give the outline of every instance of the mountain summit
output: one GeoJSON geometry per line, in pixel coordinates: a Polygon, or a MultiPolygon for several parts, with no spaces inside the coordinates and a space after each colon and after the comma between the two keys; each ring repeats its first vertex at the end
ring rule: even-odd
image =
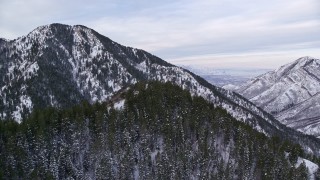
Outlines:
{"type": "Polygon", "coordinates": [[[49,25],[38,27],[26,36],[8,42],[4,42],[0,48],[1,67],[0,70],[1,77],[0,84],[1,99],[0,106],[2,118],[13,118],[18,121],[22,119],[24,114],[28,113],[34,108],[38,108],[50,106],[65,107],[76,104],[83,100],[91,102],[100,101],[104,101],[114,93],[129,84],[136,83],[137,79],[142,80],[146,80],[149,69],[145,68],[150,64],[156,62],[164,66],[172,66],[156,57],[144,51],[122,46],[86,27],[78,25],[74,26],[70,26],[58,24],[49,25]]]}
{"type": "Polygon", "coordinates": [[[272,114],[285,125],[299,130],[303,132],[317,136],[320,136],[320,60],[309,56],[300,58],[293,62],[283,66],[275,70],[259,76],[246,83],[245,84],[235,88],[235,91],[239,93],[268,112],[272,114]]]}

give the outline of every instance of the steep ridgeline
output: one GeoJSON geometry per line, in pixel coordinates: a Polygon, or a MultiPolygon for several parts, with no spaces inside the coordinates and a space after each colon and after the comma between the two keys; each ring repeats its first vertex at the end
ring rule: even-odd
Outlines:
{"type": "Polygon", "coordinates": [[[254,130],[249,126],[232,118],[226,111],[209,103],[201,97],[192,97],[189,92],[169,83],[151,82],[147,84],[139,83],[114,99],[115,102],[126,100],[120,111],[112,108],[112,104],[108,103],[91,105],[87,103],[65,110],[50,108],[34,112],[30,117],[19,124],[13,121],[0,121],[0,179],[7,179],[260,179],[264,180],[275,179],[279,180],[294,179],[298,180],[319,177],[318,165],[301,158],[303,151],[299,145],[293,144],[275,137],[271,138],[254,130]]]}
{"type": "Polygon", "coordinates": [[[304,149],[319,156],[320,141],[301,134],[284,126],[267,113],[238,94],[213,86],[201,78],[182,68],[174,66],[142,50],[123,46],[103,36],[91,29],[80,25],[72,26],[57,24],[52,24],[37,28],[26,36],[11,41],[1,40],[0,53],[0,115],[3,120],[12,118],[19,122],[34,109],[52,106],[61,108],[70,107],[84,100],[91,102],[102,102],[108,99],[118,91],[136,82],[154,80],[174,83],[187,90],[193,95],[201,96],[210,102],[227,110],[235,119],[245,122],[255,129],[269,136],[276,135],[300,143],[304,149]]]}
{"type": "Polygon", "coordinates": [[[269,72],[258,77],[236,88],[235,91],[239,93],[257,105],[273,115],[281,122],[286,125],[302,132],[320,137],[320,60],[309,57],[303,57],[289,64],[285,65],[274,71],[269,72]]]}

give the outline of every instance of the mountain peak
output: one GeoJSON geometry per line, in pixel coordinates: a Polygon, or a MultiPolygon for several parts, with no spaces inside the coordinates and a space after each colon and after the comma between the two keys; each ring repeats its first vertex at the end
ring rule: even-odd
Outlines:
{"type": "MultiPolygon", "coordinates": [[[[60,35],[66,36],[72,34],[73,32],[77,32],[81,31],[85,33],[91,32],[95,31],[83,25],[72,25],[74,26],[57,23],[54,23],[52,24],[51,24],[40,26],[36,28],[27,35],[27,37],[32,37],[30,38],[39,37],[43,37],[58,36],[62,36],[60,35]],[[68,32],[70,33],[65,33],[68,32]]],[[[20,37],[23,38],[25,37],[20,37]]]]}
{"type": "Polygon", "coordinates": [[[302,68],[311,65],[315,62],[317,66],[318,65],[320,64],[320,60],[309,56],[305,56],[298,59],[291,63],[284,65],[279,68],[275,70],[277,77],[278,78],[282,78],[280,77],[286,76],[291,73],[301,69],[302,68]]]}
{"type": "Polygon", "coordinates": [[[87,27],[83,25],[69,25],[58,23],[51,23],[53,24],[49,24],[41,26],[40,26],[33,30],[34,31],[53,30],[56,29],[79,29],[88,30],[92,30],[92,29],[87,27]]]}
{"type": "Polygon", "coordinates": [[[302,67],[311,63],[316,60],[316,61],[320,59],[313,58],[315,57],[307,56],[303,56],[305,57],[302,57],[296,60],[294,63],[297,63],[295,64],[299,67],[302,67]]]}
{"type": "Polygon", "coordinates": [[[301,60],[299,61],[304,60],[308,60],[317,59],[311,56],[304,56],[296,60],[301,60]]]}
{"type": "Polygon", "coordinates": [[[88,27],[81,25],[70,25],[58,23],[54,23],[50,24],[44,25],[38,27],[33,30],[34,31],[38,31],[50,29],[63,28],[68,28],[79,27],[87,29],[89,29],[88,27]]]}

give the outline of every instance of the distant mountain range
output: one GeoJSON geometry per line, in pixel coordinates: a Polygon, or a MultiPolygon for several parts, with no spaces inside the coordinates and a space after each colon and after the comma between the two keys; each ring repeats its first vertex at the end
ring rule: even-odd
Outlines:
{"type": "Polygon", "coordinates": [[[207,67],[199,65],[184,65],[180,66],[200,76],[210,83],[220,87],[231,84],[234,85],[240,85],[246,82],[252,78],[257,76],[263,73],[270,71],[270,69],[254,69],[250,68],[246,69],[229,68],[219,69],[212,67],[207,67]]]}
{"type": "MultiPolygon", "coordinates": [[[[26,173],[31,177],[40,174],[42,178],[46,178],[46,172],[50,171],[55,178],[94,179],[96,174],[108,172],[111,177],[127,179],[135,176],[126,176],[118,171],[139,173],[139,167],[149,167],[144,177],[151,177],[149,172],[166,174],[167,170],[160,167],[171,167],[175,162],[166,163],[173,155],[162,157],[164,162],[159,167],[153,164],[157,153],[161,151],[161,134],[157,128],[168,127],[170,131],[165,131],[170,135],[165,143],[170,143],[168,151],[177,153],[180,149],[205,161],[211,161],[205,170],[201,162],[197,162],[197,166],[188,167],[190,177],[201,177],[196,172],[237,172],[240,177],[249,178],[267,176],[270,171],[275,172],[288,158],[292,163],[283,165],[292,169],[286,169],[286,173],[296,171],[295,163],[299,156],[305,155],[302,150],[311,158],[320,157],[320,140],[312,136],[305,135],[285,126],[264,110],[238,94],[213,85],[188,70],[173,65],[145,51],[121,45],[89,28],[80,25],[72,26],[57,24],[52,24],[37,28],[25,36],[12,40],[0,39],[0,118],[2,119],[0,141],[5,147],[0,146],[0,167],[7,167],[0,172],[0,177],[4,172],[9,177],[19,171],[17,178],[26,173]],[[153,81],[173,84],[181,88],[171,90],[167,95],[151,89],[147,94],[148,84],[153,81]],[[273,170],[268,169],[266,174],[259,165],[258,157],[272,156],[277,153],[281,159],[281,163],[274,161],[270,162],[273,170]],[[253,138],[266,143],[255,147],[250,140],[248,145],[234,147],[243,131],[253,135],[243,137],[253,138]],[[208,109],[219,109],[211,114],[193,116],[191,109],[200,108],[208,109]],[[133,89],[130,97],[121,98],[121,94],[130,90],[134,84],[144,83],[143,88],[138,90],[133,89]],[[268,148],[270,144],[270,154],[256,154],[252,149],[260,147],[268,148]],[[210,136],[210,126],[221,127],[221,136],[210,136]],[[212,160],[206,156],[209,144],[218,154],[212,160]],[[241,158],[247,158],[240,161],[229,159],[229,154],[224,152],[237,152],[241,158]],[[169,122],[160,124],[171,120],[178,121],[179,131],[172,130],[169,122]],[[208,103],[197,103],[190,100],[199,96],[208,103]],[[108,164],[107,169],[100,169],[96,162],[108,164]],[[175,141],[178,134],[182,142],[191,141],[186,145],[175,141]],[[149,129],[149,122],[157,122],[155,129],[149,129]],[[181,93],[190,93],[184,95],[182,103],[177,100],[181,93]],[[121,159],[128,163],[128,168],[121,167],[121,159]],[[113,113],[110,103],[115,103],[115,108],[120,110],[113,113]],[[100,148],[102,147],[111,148],[115,141],[117,150],[100,148]],[[212,168],[217,161],[221,164],[220,168],[212,168]],[[205,149],[202,153],[196,153],[198,148],[205,149]],[[137,99],[133,98],[141,92],[142,96],[137,99]],[[205,141],[200,148],[199,141],[205,141]],[[130,100],[134,100],[134,104],[129,105],[130,100]],[[247,162],[243,166],[237,162],[247,162]],[[229,169],[229,164],[237,169],[229,169]],[[107,143],[103,137],[110,138],[107,143]],[[210,125],[211,120],[218,121],[210,125]],[[182,121],[184,116],[189,121],[182,121]],[[218,144],[229,144],[223,147],[218,144]],[[76,106],[84,103],[84,107],[76,106]],[[144,163],[138,164],[142,158],[144,163]],[[241,129],[237,128],[240,121],[241,129]],[[114,101],[120,98],[124,101],[114,101]],[[218,142],[217,146],[210,145],[218,142]],[[121,109],[128,110],[121,113],[121,109]],[[100,155],[106,159],[99,159],[100,155]],[[95,142],[95,137],[100,142],[95,142]],[[113,124],[108,123],[112,119],[113,124]],[[229,125],[230,129],[224,126],[229,125]],[[227,161],[222,162],[221,158],[227,161]],[[199,122],[203,122],[200,127],[199,122]]],[[[185,153],[179,153],[179,163],[191,160],[185,153]]],[[[174,165],[179,171],[186,164],[174,165]]],[[[166,86],[159,86],[154,87],[166,91],[166,86]]],[[[267,149],[257,149],[262,152],[267,149]]]]}
{"type": "Polygon", "coordinates": [[[275,70],[259,76],[239,86],[229,88],[244,96],[257,105],[273,115],[282,123],[286,125],[302,132],[320,137],[320,60],[312,57],[302,57],[293,62],[283,66],[275,70]]]}

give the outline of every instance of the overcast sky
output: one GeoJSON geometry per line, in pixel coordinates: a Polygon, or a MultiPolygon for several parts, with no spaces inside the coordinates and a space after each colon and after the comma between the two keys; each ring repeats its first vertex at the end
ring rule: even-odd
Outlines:
{"type": "Polygon", "coordinates": [[[0,0],[0,37],[13,39],[26,34],[39,26],[54,23],[61,23],[73,25],[80,24],[87,26],[110,38],[115,41],[125,45],[140,48],[150,52],[174,64],[211,66],[219,68],[275,68],[281,65],[306,55],[320,58],[320,0],[269,0],[265,1],[253,0],[178,0],[174,1],[170,0],[153,1],[147,0],[93,0],[89,1],[85,0],[0,0]]]}

